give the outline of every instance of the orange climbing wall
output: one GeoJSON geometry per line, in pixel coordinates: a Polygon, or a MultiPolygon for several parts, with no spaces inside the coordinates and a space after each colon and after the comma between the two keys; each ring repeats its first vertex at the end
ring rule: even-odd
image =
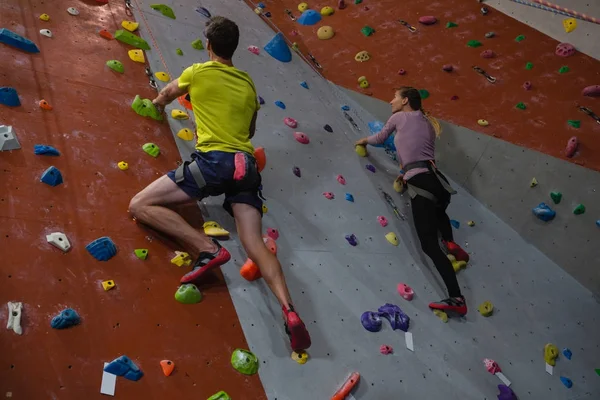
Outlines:
{"type": "MultiPolygon", "coordinates": [[[[93,1],[84,2],[7,0],[0,3],[0,25],[34,40],[42,51],[34,56],[0,44],[0,86],[15,86],[23,104],[15,109],[0,105],[0,123],[13,126],[23,149],[0,153],[0,254],[2,258],[0,278],[0,324],[7,324],[7,300],[24,302],[22,337],[2,328],[0,342],[0,396],[21,399],[105,399],[99,392],[103,363],[126,353],[146,372],[139,382],[117,379],[116,399],[206,398],[222,389],[236,399],[266,399],[258,376],[246,377],[234,371],[228,361],[234,348],[248,348],[222,275],[217,273],[200,287],[205,297],[199,305],[181,305],[173,297],[183,270],[169,263],[176,247],[135,225],[126,212],[130,197],[165,171],[176,166],[179,156],[168,125],[139,117],[128,107],[136,93],[150,99],[154,94],[144,73],[144,66],[127,59],[128,46],[98,37],[98,29],[106,28],[113,32],[126,17],[122,1],[100,6],[93,1]],[[84,245],[101,236],[111,236],[118,248],[118,255],[107,262],[98,262],[87,253],[84,245]],[[82,325],[61,332],[50,328],[51,317],[66,307],[72,307],[82,315],[82,325]],[[72,243],[72,250],[65,254],[45,242],[46,233],[62,230],[72,243]],[[54,188],[38,182],[42,172],[52,164],[64,175],[64,184],[54,188]],[[57,158],[33,155],[33,144],[50,144],[63,153],[57,158]],[[140,149],[145,142],[156,142],[162,154],[154,160],[140,149]],[[162,373],[158,361],[171,358],[176,365],[175,373],[167,378],[162,373]],[[108,59],[118,59],[125,64],[125,75],[114,73],[104,65],[108,59]],[[143,262],[133,255],[134,248],[149,248],[149,258],[143,262]],[[101,280],[114,279],[117,287],[107,293],[102,290],[101,280]],[[36,103],[45,98],[55,109],[43,112],[36,103]],[[38,33],[41,28],[50,28],[55,37],[49,40],[38,33]],[[120,171],[115,164],[123,159],[131,165],[127,172],[120,171]],[[75,5],[82,14],[72,18],[65,9],[75,5]],[[50,23],[38,20],[40,13],[50,13],[50,23]]],[[[201,225],[196,205],[192,205],[186,214],[201,225]]]]}
{"type": "MultiPolygon", "coordinates": [[[[328,79],[344,87],[388,101],[393,95],[392,88],[407,85],[429,90],[430,98],[424,101],[424,107],[440,118],[559,158],[565,158],[564,151],[569,138],[576,135],[581,142],[580,151],[571,161],[600,171],[600,125],[577,109],[576,104],[590,107],[600,116],[600,100],[581,96],[583,87],[600,83],[600,62],[580,53],[568,58],[554,56],[557,41],[491,8],[487,17],[480,14],[481,3],[471,0],[423,1],[365,0],[356,6],[352,0],[346,2],[346,9],[338,10],[336,1],[308,3],[311,9],[318,11],[325,6],[333,6],[336,12],[312,26],[304,26],[290,20],[283,10],[290,9],[296,17],[301,16],[295,0],[264,0],[265,12],[271,12],[271,20],[291,42],[297,42],[302,53],[310,52],[324,68],[320,72],[328,79]],[[329,40],[318,40],[316,33],[318,28],[325,25],[333,27],[336,36],[329,40]],[[471,69],[475,64],[498,79],[493,85],[471,69]],[[431,27],[418,24],[418,17],[428,15],[436,16],[439,22],[431,27]],[[370,53],[371,61],[360,63],[354,60],[355,54],[363,49],[370,53]],[[365,90],[359,88],[357,79],[361,76],[366,76],[371,86],[365,90]],[[369,37],[362,35],[361,30],[366,24],[377,31],[369,37]],[[419,30],[411,33],[397,20],[405,20],[419,30]],[[566,120],[581,120],[581,129],[570,128],[566,120]],[[497,55],[492,59],[484,59],[479,54],[489,49],[497,55]],[[469,40],[478,40],[484,45],[477,48],[466,47],[469,40]],[[451,64],[456,68],[453,73],[442,72],[443,64],[451,64]],[[487,119],[490,125],[484,129],[477,124],[477,119],[487,119]],[[526,91],[522,86],[528,80],[534,85],[532,91],[526,91]],[[564,74],[557,73],[561,66],[568,66],[571,72],[564,74]],[[458,27],[450,29],[444,27],[448,21],[458,23],[458,27]],[[527,110],[518,110],[515,105],[520,102],[526,103],[527,110]],[[491,31],[497,34],[493,39],[485,39],[485,33],[491,31]],[[519,34],[527,37],[522,43],[514,40],[519,34]],[[532,70],[524,69],[527,62],[535,64],[532,70]],[[397,75],[400,69],[407,71],[404,76],[397,75]],[[455,95],[460,98],[455,101],[449,100],[455,95]]],[[[252,8],[257,3],[247,2],[252,8]]]]}

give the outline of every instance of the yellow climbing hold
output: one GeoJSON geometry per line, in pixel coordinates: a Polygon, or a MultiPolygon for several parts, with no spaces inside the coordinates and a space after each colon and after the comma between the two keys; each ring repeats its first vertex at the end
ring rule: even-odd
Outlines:
{"type": "Polygon", "coordinates": [[[317,37],[322,40],[327,40],[332,38],[335,34],[334,29],[330,26],[323,26],[318,29],[317,33],[317,37]]]}
{"type": "Polygon", "coordinates": [[[443,311],[435,309],[433,311],[434,315],[435,315],[439,318],[445,323],[449,322],[448,321],[448,317],[447,314],[443,311]]]}
{"type": "Polygon", "coordinates": [[[123,28],[131,32],[133,32],[137,30],[139,26],[139,23],[132,21],[123,20],[121,24],[123,28]]]}
{"type": "Polygon", "coordinates": [[[299,49],[297,42],[293,42],[292,44],[292,48],[294,51],[298,51],[299,49]]]}
{"type": "Polygon", "coordinates": [[[403,178],[404,177],[400,176],[394,181],[393,186],[394,190],[398,193],[402,193],[404,189],[404,185],[403,178]]]}
{"type": "Polygon", "coordinates": [[[468,226],[471,227],[475,226],[475,222],[471,220],[467,222],[468,226]]]}
{"type": "Polygon", "coordinates": [[[538,185],[538,182],[536,178],[535,177],[533,178],[532,179],[530,183],[530,187],[532,188],[538,185]]]}
{"type": "Polygon", "coordinates": [[[48,21],[50,20],[50,16],[48,14],[44,13],[39,16],[39,17],[40,20],[44,21],[48,21]]]}
{"type": "Polygon", "coordinates": [[[121,161],[117,164],[119,169],[123,171],[127,170],[129,167],[128,168],[128,163],[124,161],[121,161]]]}
{"type": "Polygon", "coordinates": [[[259,15],[263,12],[262,11],[261,9],[257,7],[257,8],[254,9],[254,12],[258,15],[259,15]]]}
{"type": "Polygon", "coordinates": [[[493,306],[491,302],[490,301],[486,301],[479,305],[478,310],[481,314],[482,316],[487,317],[493,314],[493,306]]]}
{"type": "Polygon", "coordinates": [[[212,221],[208,221],[203,224],[204,233],[208,236],[215,237],[224,237],[229,235],[229,232],[221,227],[217,222],[212,221]]]}
{"type": "Polygon", "coordinates": [[[366,146],[362,145],[356,145],[355,148],[356,153],[360,156],[362,157],[366,157],[367,155],[367,153],[366,146]]]}
{"type": "Polygon", "coordinates": [[[481,126],[488,126],[489,124],[490,123],[486,120],[484,119],[480,119],[476,122],[481,126]]]}
{"type": "Polygon", "coordinates": [[[577,22],[575,18],[568,18],[564,20],[563,21],[563,26],[566,33],[569,33],[573,31],[577,28],[577,22]]]}
{"type": "Polygon", "coordinates": [[[159,80],[165,82],[169,82],[170,80],[170,75],[164,72],[156,72],[155,75],[159,80]]]}
{"type": "Polygon", "coordinates": [[[264,203],[262,206],[262,210],[263,214],[266,214],[268,212],[268,208],[264,203]]]}
{"type": "Polygon", "coordinates": [[[361,88],[368,88],[369,86],[369,84],[365,76],[362,76],[358,78],[358,82],[361,88]]]}
{"type": "Polygon", "coordinates": [[[108,291],[115,287],[115,284],[113,280],[109,280],[105,281],[102,281],[102,286],[105,291],[108,291]]]}
{"type": "Polygon", "coordinates": [[[546,363],[552,366],[556,366],[556,361],[555,361],[558,356],[558,347],[553,344],[549,343],[545,345],[544,350],[544,359],[546,363]]]}
{"type": "Polygon", "coordinates": [[[141,63],[145,63],[145,59],[143,51],[138,49],[133,49],[128,51],[128,54],[131,60],[141,63]]]}
{"type": "Polygon", "coordinates": [[[189,115],[185,112],[181,110],[177,109],[173,109],[171,112],[171,117],[178,120],[185,120],[189,119],[189,115]]]}
{"type": "Polygon", "coordinates": [[[460,269],[466,268],[467,263],[464,261],[457,261],[455,257],[453,255],[449,254],[448,253],[447,257],[451,262],[452,265],[455,272],[456,273],[458,273],[460,269]]]}
{"type": "Polygon", "coordinates": [[[187,128],[182,128],[177,134],[177,136],[183,140],[190,141],[192,141],[194,138],[194,134],[191,130],[187,128]]]}
{"type": "Polygon", "coordinates": [[[176,255],[172,260],[171,258],[171,263],[177,265],[178,267],[187,266],[191,265],[192,261],[189,254],[185,252],[183,252],[175,251],[176,255]]]}
{"type": "Polygon", "coordinates": [[[369,60],[370,58],[370,54],[366,51],[359,51],[355,56],[355,61],[360,62],[365,62],[369,60]]]}
{"type": "Polygon", "coordinates": [[[332,7],[328,6],[321,8],[321,15],[325,16],[329,16],[333,14],[334,13],[334,9],[332,7]]]}
{"type": "Polygon", "coordinates": [[[305,365],[308,360],[308,353],[305,353],[307,352],[300,350],[302,351],[296,352],[292,352],[291,357],[291,358],[299,364],[303,365],[304,363],[305,365]]]}
{"type": "Polygon", "coordinates": [[[390,232],[386,234],[385,237],[388,241],[389,242],[395,246],[398,246],[399,242],[399,241],[395,233],[394,232],[390,232]]]}
{"type": "Polygon", "coordinates": [[[297,7],[299,11],[302,12],[306,11],[308,8],[308,4],[305,2],[301,3],[297,7]]]}

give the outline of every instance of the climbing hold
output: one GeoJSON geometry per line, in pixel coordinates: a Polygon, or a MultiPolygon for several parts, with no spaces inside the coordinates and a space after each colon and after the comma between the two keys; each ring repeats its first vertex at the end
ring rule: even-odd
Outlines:
{"type": "Polygon", "coordinates": [[[184,54],[183,51],[179,48],[176,49],[176,54],[177,54],[181,56],[185,55],[184,54]]]}
{"type": "Polygon", "coordinates": [[[591,85],[593,86],[589,86],[583,89],[582,94],[583,96],[594,97],[600,97],[600,85],[591,85]]]}
{"type": "Polygon", "coordinates": [[[67,10],[67,12],[71,15],[75,16],[79,15],[79,11],[75,8],[73,7],[69,7],[67,10]]]}
{"type": "Polygon", "coordinates": [[[482,316],[487,317],[491,316],[493,312],[493,306],[491,302],[490,301],[486,301],[479,305],[478,310],[482,316]]]}
{"type": "Polygon", "coordinates": [[[451,262],[452,265],[455,272],[456,273],[458,273],[461,269],[466,268],[467,264],[466,261],[457,261],[455,257],[451,254],[448,254],[447,257],[451,262]]]}
{"type": "Polygon", "coordinates": [[[403,283],[399,283],[397,287],[398,292],[405,300],[410,301],[413,299],[414,293],[413,289],[409,286],[403,283]]]}
{"type": "Polygon", "coordinates": [[[356,153],[360,156],[362,157],[366,157],[367,155],[367,153],[366,146],[362,145],[356,145],[355,148],[356,153]]]}
{"type": "Polygon", "coordinates": [[[562,21],[563,27],[566,33],[569,33],[573,31],[577,28],[577,22],[575,18],[567,18],[562,21]]]}
{"type": "Polygon", "coordinates": [[[125,20],[123,22],[122,20],[121,26],[125,29],[131,32],[133,32],[137,30],[139,26],[139,23],[133,21],[129,21],[125,20]]]}
{"type": "Polygon", "coordinates": [[[327,199],[331,200],[335,198],[334,194],[331,192],[324,192],[323,194],[327,199]]]}
{"type": "Polygon", "coordinates": [[[305,134],[301,132],[295,132],[294,135],[295,140],[302,144],[309,144],[309,137],[305,134]]]}
{"type": "Polygon", "coordinates": [[[524,40],[526,37],[524,35],[520,35],[516,37],[515,40],[516,42],[520,42],[524,40]]]}
{"type": "Polygon", "coordinates": [[[498,400],[518,400],[516,396],[511,388],[503,384],[498,384],[498,388],[500,392],[497,397],[498,397],[498,400]]]}
{"type": "Polygon", "coordinates": [[[370,58],[370,54],[366,51],[359,51],[355,56],[355,61],[360,62],[365,62],[369,60],[370,58]]]}
{"type": "Polygon", "coordinates": [[[422,100],[427,99],[430,95],[430,93],[425,89],[419,89],[419,93],[422,100]]]}
{"type": "Polygon", "coordinates": [[[302,351],[295,352],[297,351],[293,351],[291,355],[292,360],[296,361],[297,363],[303,365],[304,363],[305,365],[308,360],[308,353],[305,353],[307,352],[300,350],[302,351]]]}
{"type": "Polygon", "coordinates": [[[260,96],[258,96],[258,100],[260,105],[264,105],[265,103],[264,99],[260,96]]]}
{"type": "Polygon", "coordinates": [[[324,128],[323,126],[324,130],[325,130],[330,133],[333,133],[333,130],[331,126],[327,124],[325,126],[324,124],[324,128]]]}
{"type": "Polygon", "coordinates": [[[104,38],[108,40],[113,40],[114,38],[112,34],[105,29],[103,29],[99,31],[99,35],[104,38]]]}
{"type": "Polygon", "coordinates": [[[555,204],[559,204],[561,202],[562,198],[562,194],[563,193],[554,191],[550,193],[550,196],[553,201],[555,204]]]}
{"type": "Polygon", "coordinates": [[[406,73],[407,72],[403,69],[401,69],[398,71],[398,75],[405,75],[406,73]]]}
{"type": "Polygon", "coordinates": [[[357,240],[356,236],[353,234],[349,234],[351,235],[346,235],[345,238],[351,246],[357,246],[358,243],[357,240]]]}
{"type": "Polygon", "coordinates": [[[578,215],[584,214],[586,209],[584,205],[583,204],[578,204],[575,208],[574,207],[573,214],[578,215]]]}
{"type": "Polygon", "coordinates": [[[55,148],[51,146],[47,145],[34,145],[34,154],[37,155],[58,156],[60,156],[60,152],[55,148]]]}
{"type": "Polygon", "coordinates": [[[373,312],[369,311],[365,311],[361,316],[361,323],[365,329],[371,332],[376,332],[380,331],[382,326],[382,322],[380,317],[378,313],[373,312]]]}
{"type": "Polygon", "coordinates": [[[502,371],[498,364],[494,360],[485,358],[483,361],[485,367],[488,372],[494,375],[497,373],[503,372],[502,371]]]}
{"type": "Polygon", "coordinates": [[[21,325],[22,309],[22,302],[7,302],[8,310],[8,314],[7,329],[11,330],[12,329],[16,334],[21,335],[23,333],[21,325]]]}
{"type": "Polygon", "coordinates": [[[114,35],[116,39],[122,42],[143,50],[150,50],[150,47],[146,41],[142,38],[128,31],[124,30],[117,30],[114,35]]]}
{"type": "Polygon", "coordinates": [[[530,70],[533,68],[534,64],[531,62],[527,62],[525,68],[525,69],[530,70]]]}
{"type": "Polygon", "coordinates": [[[197,50],[203,50],[204,48],[204,46],[201,39],[197,39],[193,41],[192,40],[191,45],[192,47],[197,50]]]}
{"type": "Polygon", "coordinates": [[[333,8],[329,6],[326,6],[322,8],[320,13],[321,13],[322,16],[329,16],[335,13],[333,8]]]}
{"type": "Polygon", "coordinates": [[[203,224],[203,228],[204,232],[207,236],[214,237],[227,237],[230,233],[226,230],[220,226],[221,225],[214,221],[208,221],[203,224]]]}
{"type": "Polygon", "coordinates": [[[235,349],[231,357],[231,366],[239,372],[246,375],[251,375],[255,374],[258,370],[259,366],[259,362],[257,357],[251,352],[247,350],[235,349]]]}
{"type": "Polygon", "coordinates": [[[137,49],[133,49],[128,51],[128,54],[131,60],[132,60],[139,63],[145,63],[145,59],[144,52],[141,50],[137,49]]]}
{"type": "Polygon", "coordinates": [[[495,37],[495,32],[491,31],[489,33],[488,31],[485,35],[486,38],[491,38],[495,37]]]}
{"type": "Polygon", "coordinates": [[[447,314],[443,311],[436,309],[433,310],[434,315],[435,315],[442,320],[442,322],[446,323],[448,322],[448,318],[447,314]]]}
{"type": "Polygon", "coordinates": [[[396,305],[387,303],[382,306],[378,308],[379,315],[387,319],[390,323],[393,330],[399,329],[407,333],[409,326],[410,318],[396,305]]]}
{"type": "Polygon", "coordinates": [[[424,25],[432,25],[436,23],[438,19],[433,16],[423,16],[418,19],[418,22],[424,25]]]}
{"type": "Polygon", "coordinates": [[[561,376],[560,379],[564,386],[570,389],[573,385],[571,379],[561,376]]]}
{"type": "Polygon", "coordinates": [[[279,237],[279,233],[277,229],[273,228],[268,228],[267,231],[267,236],[274,240],[277,240],[279,237]]]}
{"type": "Polygon", "coordinates": [[[282,109],[286,109],[286,108],[285,104],[281,101],[278,100],[273,103],[278,107],[282,109]]]}
{"type": "Polygon", "coordinates": [[[136,256],[138,258],[145,261],[148,255],[148,249],[134,249],[134,253],[136,256]]]}
{"type": "Polygon", "coordinates": [[[317,31],[317,37],[322,40],[327,40],[332,38],[335,34],[334,29],[330,26],[321,26],[317,31]]]}
{"type": "Polygon", "coordinates": [[[302,81],[301,83],[300,81],[300,86],[301,86],[306,89],[309,89],[308,85],[306,81],[302,81]]]}
{"type": "Polygon", "coordinates": [[[490,58],[494,58],[496,55],[493,51],[488,49],[489,50],[485,50],[479,55],[483,58],[490,59],[490,58]]]}
{"type": "Polygon", "coordinates": [[[173,362],[169,360],[163,360],[159,362],[163,373],[167,377],[171,375],[174,370],[175,366],[173,362]]]}
{"type": "Polygon", "coordinates": [[[168,6],[164,4],[154,4],[149,6],[151,7],[151,8],[162,13],[165,16],[169,18],[176,19],[176,17],[172,9],[168,6]]]}
{"type": "Polygon", "coordinates": [[[297,9],[301,12],[303,12],[307,10],[308,8],[308,4],[304,2],[302,3],[300,3],[297,7],[297,9]]]}
{"type": "Polygon", "coordinates": [[[120,161],[117,165],[120,170],[124,171],[128,169],[129,168],[128,163],[124,161],[120,161]]]}
{"type": "Polygon", "coordinates": [[[219,391],[219,392],[213,395],[206,400],[231,400],[231,397],[224,391],[219,391]]]}
{"type": "Polygon", "coordinates": [[[393,189],[398,193],[403,193],[405,188],[404,182],[402,176],[400,176],[394,180],[393,185],[393,189]]]}
{"type": "Polygon", "coordinates": [[[132,109],[139,115],[146,117],[150,117],[156,120],[162,120],[162,116],[161,114],[151,100],[147,99],[143,99],[137,94],[131,105],[132,109]]]}
{"type": "Polygon", "coordinates": [[[155,74],[156,78],[163,82],[167,82],[170,81],[170,75],[164,72],[156,72],[155,74]]]}
{"type": "Polygon", "coordinates": [[[53,36],[52,32],[48,29],[41,29],[40,32],[41,35],[51,38],[53,36]]]}
{"type": "Polygon", "coordinates": [[[458,27],[458,24],[457,24],[453,22],[447,22],[446,27],[447,28],[451,28],[458,27]]]}
{"type": "Polygon", "coordinates": [[[185,120],[189,119],[189,117],[187,113],[181,110],[177,109],[173,109],[171,112],[171,117],[177,120],[185,120]]]}
{"type": "Polygon", "coordinates": [[[386,227],[388,224],[388,223],[387,219],[383,216],[378,216],[377,219],[380,224],[382,227],[386,227]]]}
{"type": "Polygon", "coordinates": [[[349,111],[350,109],[350,107],[346,105],[342,105],[344,106],[341,106],[341,110],[344,111],[349,111]]]}
{"type": "Polygon", "coordinates": [[[575,135],[569,139],[565,151],[566,156],[570,158],[574,156],[578,148],[578,143],[579,145],[578,139],[575,135]]]}
{"type": "Polygon", "coordinates": [[[115,286],[115,284],[113,280],[108,280],[106,281],[102,281],[101,284],[104,290],[107,291],[108,291],[114,288],[115,286]]]}
{"type": "Polygon", "coordinates": [[[522,102],[518,102],[520,103],[517,103],[515,107],[519,109],[524,110],[527,108],[525,104],[522,102]]]}
{"type": "Polygon", "coordinates": [[[64,233],[58,232],[54,232],[47,235],[46,234],[46,238],[47,242],[66,253],[71,247],[70,243],[68,239],[64,233]]]}
{"type": "Polygon", "coordinates": [[[367,77],[362,76],[360,77],[359,78],[359,86],[364,89],[368,88],[370,86],[366,78],[367,77]]]}
{"type": "Polygon", "coordinates": [[[52,318],[51,323],[51,327],[55,329],[64,329],[76,325],[80,323],[80,318],[76,311],[70,308],[66,308],[57,315],[52,318]]]}
{"type": "Polygon", "coordinates": [[[145,143],[142,147],[143,150],[148,154],[156,158],[160,153],[160,148],[156,145],[153,143],[145,143]]]}
{"type": "Polygon", "coordinates": [[[452,64],[446,64],[442,66],[442,69],[446,72],[452,72],[454,69],[452,64]]]}
{"type": "Polygon", "coordinates": [[[175,251],[176,256],[171,259],[170,262],[178,267],[187,266],[191,265],[192,261],[190,255],[186,252],[175,251]]]}
{"type": "Polygon", "coordinates": [[[113,241],[109,237],[105,236],[97,239],[91,242],[86,246],[86,250],[98,261],[107,261],[111,258],[117,253],[117,249],[113,241]]]}
{"type": "Polygon", "coordinates": [[[486,120],[484,119],[480,119],[476,122],[481,126],[488,126],[489,124],[490,123],[486,120]]]}
{"type": "Polygon", "coordinates": [[[38,104],[43,110],[47,110],[49,111],[53,109],[53,108],[47,101],[42,99],[43,100],[40,100],[38,104]]]}
{"type": "Polygon", "coordinates": [[[476,48],[477,47],[482,46],[482,43],[476,40],[470,40],[467,44],[468,47],[476,48]]]}
{"type": "Polygon", "coordinates": [[[376,172],[376,170],[374,166],[370,164],[366,164],[368,165],[365,165],[365,168],[371,172],[374,173],[376,172]]]}
{"type": "Polygon", "coordinates": [[[61,173],[56,167],[52,166],[47,169],[44,172],[41,177],[41,182],[45,183],[51,186],[55,186],[59,185],[63,183],[63,179],[61,173]]]}
{"type": "Polygon", "coordinates": [[[574,46],[572,44],[566,43],[561,43],[557,45],[555,52],[556,55],[562,57],[569,57],[575,54],[576,50],[574,46]]]}
{"type": "Polygon", "coordinates": [[[454,96],[451,96],[450,100],[457,100],[460,98],[456,95],[452,95],[454,96]]]}
{"type": "Polygon", "coordinates": [[[338,0],[338,9],[341,10],[345,9],[346,7],[345,1],[343,0],[338,0]]]}
{"type": "Polygon", "coordinates": [[[362,3],[362,0],[355,0],[354,3],[356,5],[362,3]]]}
{"type": "Polygon", "coordinates": [[[340,184],[345,185],[346,183],[345,178],[341,175],[337,175],[336,179],[340,184]]]}
{"type": "Polygon", "coordinates": [[[485,6],[480,9],[481,14],[485,16],[486,15],[489,13],[489,9],[485,6]]]}
{"type": "Polygon", "coordinates": [[[249,258],[245,262],[241,267],[239,272],[242,277],[248,281],[254,281],[262,277],[259,267],[249,258]]]}
{"type": "Polygon", "coordinates": [[[260,2],[257,4],[257,8],[258,7],[262,9],[265,9],[266,7],[264,3],[260,2]]]}
{"type": "Polygon", "coordinates": [[[256,55],[259,55],[260,53],[260,51],[258,47],[253,45],[249,45],[251,46],[248,46],[247,50],[252,53],[256,55]]]}
{"type": "Polygon", "coordinates": [[[450,222],[450,223],[455,229],[459,229],[460,227],[460,222],[456,220],[451,219],[450,222]]]}
{"type": "Polygon", "coordinates": [[[321,19],[321,15],[317,12],[313,10],[307,9],[301,13],[303,14],[296,20],[299,24],[307,26],[314,25],[320,21],[321,19]]]}
{"type": "Polygon", "coordinates": [[[294,166],[292,170],[293,174],[296,176],[300,178],[301,176],[301,172],[299,167],[295,166],[294,166]]]}
{"type": "Polygon", "coordinates": [[[367,37],[375,33],[375,30],[369,26],[363,26],[365,27],[361,28],[361,33],[367,37]]]}
{"type": "Polygon", "coordinates": [[[354,202],[354,199],[352,194],[348,193],[345,194],[345,199],[350,202],[354,202]]]}
{"type": "Polygon", "coordinates": [[[270,18],[271,17],[271,13],[270,12],[266,12],[264,15],[265,17],[270,18]]]}
{"type": "Polygon", "coordinates": [[[530,183],[530,187],[532,188],[538,185],[538,182],[536,178],[535,177],[533,178],[532,179],[530,183]]]}
{"type": "Polygon", "coordinates": [[[545,345],[544,350],[544,357],[545,361],[548,365],[555,366],[556,364],[556,357],[557,359],[559,353],[558,348],[553,344],[549,343],[545,345]]]}
{"type": "Polygon", "coordinates": [[[475,226],[475,222],[471,220],[467,222],[467,223],[469,227],[473,227],[475,226]]]}
{"type": "Polygon", "coordinates": [[[111,374],[123,377],[129,380],[137,381],[143,376],[143,372],[140,369],[128,356],[122,355],[109,363],[104,367],[104,371],[111,374]]]}
{"type": "Polygon", "coordinates": [[[556,212],[549,207],[549,206],[542,202],[536,207],[532,209],[533,213],[540,219],[547,222],[548,221],[552,220],[556,216],[556,212]]]}
{"type": "Polygon", "coordinates": [[[578,120],[569,120],[567,121],[568,125],[569,125],[574,128],[580,128],[581,124],[582,123],[578,120]]]}
{"type": "Polygon", "coordinates": [[[266,165],[266,156],[265,151],[263,147],[256,147],[254,153],[254,158],[256,159],[259,173],[263,170],[266,165]]]}
{"type": "Polygon", "coordinates": [[[386,234],[385,237],[388,241],[390,243],[395,246],[397,246],[399,245],[399,241],[395,233],[391,232],[390,232],[386,234]]]}
{"type": "Polygon", "coordinates": [[[116,60],[110,60],[106,62],[106,64],[107,66],[114,71],[122,74],[123,72],[124,74],[124,67],[122,63],[120,61],[116,60]]]}
{"type": "Polygon", "coordinates": [[[39,17],[40,20],[44,21],[48,21],[50,20],[50,16],[48,14],[44,13],[39,16],[39,17]]]}
{"type": "Polygon", "coordinates": [[[177,301],[184,304],[194,304],[200,302],[202,299],[202,295],[200,291],[194,284],[188,283],[189,284],[184,284],[179,287],[176,292],[174,296],[177,301]]]}
{"type": "Polygon", "coordinates": [[[566,348],[565,347],[562,351],[563,355],[569,360],[571,360],[572,356],[572,353],[570,349],[566,348]]]}
{"type": "Polygon", "coordinates": [[[206,8],[202,7],[199,7],[195,8],[195,11],[199,13],[205,17],[207,18],[211,18],[211,14],[206,8]]]}
{"type": "Polygon", "coordinates": [[[20,35],[5,28],[1,28],[0,31],[0,42],[5,44],[30,53],[39,53],[40,51],[36,44],[30,40],[20,35]]]}
{"type": "Polygon", "coordinates": [[[384,355],[388,355],[393,353],[393,349],[391,346],[385,345],[381,345],[380,348],[380,353],[384,355]]]}
{"type": "Polygon", "coordinates": [[[297,126],[297,121],[294,119],[290,117],[286,117],[285,119],[284,117],[284,124],[293,129],[295,129],[297,126]]]}
{"type": "Polygon", "coordinates": [[[531,90],[532,88],[532,83],[528,81],[526,81],[525,83],[524,81],[523,88],[526,90],[531,90]]]}

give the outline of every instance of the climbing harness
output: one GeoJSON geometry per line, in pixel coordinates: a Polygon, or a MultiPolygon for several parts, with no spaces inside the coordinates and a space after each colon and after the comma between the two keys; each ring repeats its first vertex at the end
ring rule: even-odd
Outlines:
{"type": "Polygon", "coordinates": [[[184,161],[175,171],[174,177],[177,184],[181,183],[184,179],[184,170],[186,166],[187,166],[199,189],[201,190],[206,186],[206,182],[200,169],[197,162],[195,161],[196,155],[192,153],[190,161],[184,161]]]}
{"type": "MultiPolygon", "coordinates": [[[[450,185],[441,175],[435,164],[433,160],[427,161],[417,161],[404,166],[405,173],[412,169],[419,168],[426,168],[433,173],[438,180],[446,191],[447,191],[452,195],[458,193],[450,185]]],[[[441,205],[438,200],[433,194],[428,191],[406,182],[407,187],[407,191],[409,195],[412,199],[419,195],[432,201],[437,205],[441,205]]]]}
{"type": "Polygon", "coordinates": [[[596,114],[590,109],[586,107],[580,106],[578,106],[579,110],[583,112],[592,118],[599,124],[600,124],[600,116],[599,116],[596,114]]]}
{"type": "Polygon", "coordinates": [[[399,23],[404,26],[412,33],[416,32],[418,30],[415,27],[407,23],[406,21],[402,20],[398,20],[399,23]]]}
{"type": "Polygon", "coordinates": [[[296,19],[293,15],[291,11],[287,9],[284,10],[284,11],[292,21],[295,21],[296,19]]]}
{"type": "Polygon", "coordinates": [[[158,86],[157,86],[156,82],[153,77],[149,67],[145,67],[145,72],[149,79],[149,85],[156,90],[158,90],[158,86]]]}
{"type": "Polygon", "coordinates": [[[322,69],[322,67],[317,61],[311,53],[307,53],[307,54],[310,59],[314,64],[316,68],[321,69],[322,69]]]}
{"type": "Polygon", "coordinates": [[[352,125],[356,130],[360,131],[360,129],[353,119],[348,113],[344,111],[344,115],[345,117],[352,125]]]}
{"type": "Polygon", "coordinates": [[[133,17],[132,7],[131,2],[131,0],[125,0],[125,12],[127,16],[132,17],[133,17]]]}
{"type": "Polygon", "coordinates": [[[392,209],[397,218],[404,221],[406,220],[406,218],[404,214],[400,212],[398,208],[390,195],[382,189],[380,187],[380,190],[385,200],[392,209]]]}
{"type": "Polygon", "coordinates": [[[496,78],[486,73],[486,71],[481,68],[477,66],[473,66],[472,68],[478,73],[484,76],[489,82],[494,83],[496,82],[496,78]]]}

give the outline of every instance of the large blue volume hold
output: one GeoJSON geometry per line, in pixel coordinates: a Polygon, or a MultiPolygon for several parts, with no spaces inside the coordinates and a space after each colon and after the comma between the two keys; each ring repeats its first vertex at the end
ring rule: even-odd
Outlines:
{"type": "Polygon", "coordinates": [[[264,46],[264,50],[270,55],[274,58],[282,62],[290,62],[292,58],[291,52],[284,38],[283,34],[280,32],[264,46]]]}
{"type": "Polygon", "coordinates": [[[127,379],[134,381],[139,380],[143,375],[143,373],[137,365],[127,356],[123,355],[110,362],[105,368],[104,366],[104,371],[118,376],[122,376],[127,379]]]}
{"type": "Polygon", "coordinates": [[[60,152],[55,148],[51,146],[47,145],[34,145],[34,154],[37,155],[59,156],[60,156],[60,152]]]}
{"type": "Polygon", "coordinates": [[[85,249],[96,259],[100,261],[106,261],[113,257],[117,251],[116,247],[113,241],[108,237],[101,237],[88,244],[85,249]]]}
{"type": "Polygon", "coordinates": [[[319,13],[314,10],[307,10],[302,13],[302,15],[298,18],[297,22],[302,25],[313,25],[317,23],[321,20],[321,16],[320,13],[319,13]]]}
{"type": "Polygon", "coordinates": [[[22,36],[3,27],[0,31],[0,42],[17,48],[24,51],[31,53],[39,53],[40,51],[36,44],[30,40],[25,38],[22,36]]]}
{"type": "Polygon", "coordinates": [[[14,88],[10,87],[0,87],[0,104],[3,104],[7,106],[16,107],[21,105],[17,92],[14,88]]]}
{"type": "Polygon", "coordinates": [[[63,183],[63,180],[61,172],[55,167],[51,166],[42,174],[41,178],[41,182],[45,183],[51,186],[56,186],[63,183]]]}
{"type": "MultiPolygon", "coordinates": [[[[397,150],[394,143],[394,139],[395,133],[391,135],[381,144],[371,145],[374,147],[378,147],[388,149],[394,152],[397,150]]],[[[385,124],[380,121],[372,121],[367,124],[371,133],[369,134],[374,135],[380,132],[383,128],[385,124]]]]}
{"type": "Polygon", "coordinates": [[[54,317],[51,321],[51,327],[55,329],[64,329],[69,327],[80,323],[80,318],[76,311],[70,308],[67,308],[54,317]]]}
{"type": "Polygon", "coordinates": [[[556,212],[549,207],[549,206],[544,203],[540,203],[538,206],[532,209],[533,213],[540,219],[547,222],[548,221],[552,220],[556,216],[556,212]]]}

